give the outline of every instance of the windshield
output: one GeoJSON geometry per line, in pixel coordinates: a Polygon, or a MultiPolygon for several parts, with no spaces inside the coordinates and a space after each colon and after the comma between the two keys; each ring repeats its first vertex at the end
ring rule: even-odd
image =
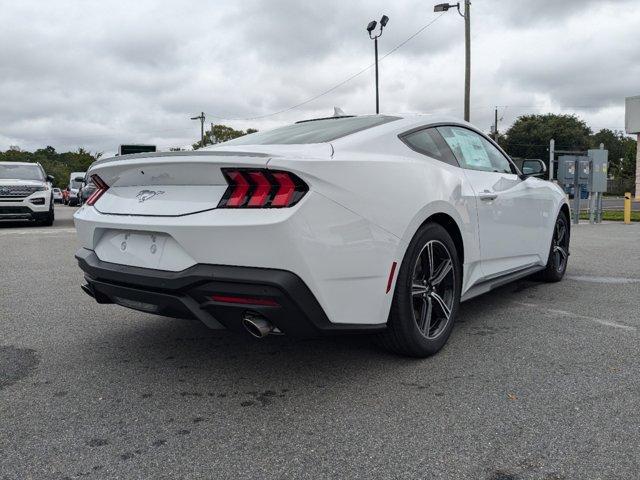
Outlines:
{"type": "Polygon", "coordinates": [[[9,164],[2,164],[0,167],[0,179],[34,180],[39,181],[44,181],[44,176],[41,168],[35,164],[31,165],[17,164],[13,165],[9,164]]]}
{"type": "Polygon", "coordinates": [[[331,118],[306,121],[268,131],[251,134],[226,142],[220,145],[264,145],[324,143],[370,128],[384,124],[399,119],[399,117],[387,116],[364,116],[362,117],[353,117],[331,118]]]}

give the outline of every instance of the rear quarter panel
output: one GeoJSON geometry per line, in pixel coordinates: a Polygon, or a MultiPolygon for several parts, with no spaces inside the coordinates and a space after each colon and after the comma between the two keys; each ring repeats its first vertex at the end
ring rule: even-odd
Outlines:
{"type": "MultiPolygon", "coordinates": [[[[411,240],[420,226],[431,216],[437,213],[445,213],[453,219],[460,229],[465,251],[465,272],[463,280],[463,290],[480,275],[476,204],[476,199],[460,168],[449,165],[412,151],[395,136],[388,136],[384,139],[364,145],[360,142],[342,144],[334,143],[335,153],[331,159],[308,159],[272,158],[268,164],[269,168],[280,168],[292,171],[308,182],[312,190],[334,201],[367,221],[397,238],[397,244],[383,256],[370,257],[370,261],[378,267],[380,277],[388,276],[391,263],[396,261],[400,265],[411,240]]],[[[388,312],[392,295],[387,295],[383,308],[388,312]]]]}

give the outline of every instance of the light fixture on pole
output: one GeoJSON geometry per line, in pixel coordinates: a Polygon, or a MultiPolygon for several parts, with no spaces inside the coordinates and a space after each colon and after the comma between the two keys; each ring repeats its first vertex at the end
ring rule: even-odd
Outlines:
{"type": "Polygon", "coordinates": [[[384,28],[387,24],[389,20],[389,16],[383,15],[379,22],[380,28],[378,33],[374,35],[373,32],[376,28],[378,22],[372,21],[367,25],[366,29],[371,39],[374,40],[375,62],[375,78],[376,100],[376,114],[380,113],[379,112],[379,85],[378,62],[378,39],[382,34],[384,28]]]}
{"type": "Polygon", "coordinates": [[[465,89],[464,112],[464,117],[465,121],[469,121],[470,117],[470,37],[470,0],[464,0],[464,13],[462,13],[460,6],[460,2],[456,4],[451,4],[445,3],[434,5],[434,12],[446,12],[451,8],[456,8],[458,12],[465,20],[465,89]]]}

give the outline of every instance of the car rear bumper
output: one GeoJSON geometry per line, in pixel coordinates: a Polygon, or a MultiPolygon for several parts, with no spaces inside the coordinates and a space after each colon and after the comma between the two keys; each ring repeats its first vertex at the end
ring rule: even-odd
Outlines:
{"type": "Polygon", "coordinates": [[[160,271],[180,272],[197,265],[227,265],[292,272],[301,279],[313,294],[332,323],[365,325],[386,323],[392,296],[386,289],[392,262],[396,261],[399,239],[338,204],[314,192],[310,192],[303,200],[292,208],[276,209],[214,209],[181,216],[106,215],[86,205],[75,212],[74,217],[80,246],[95,252],[100,260],[113,264],[126,265],[160,271]],[[157,243],[156,255],[151,252],[152,243],[157,243]],[[124,250],[121,242],[127,242],[124,250]]]}
{"type": "Polygon", "coordinates": [[[243,330],[242,320],[246,313],[257,314],[265,318],[282,332],[290,336],[305,337],[339,333],[374,333],[383,330],[386,325],[339,324],[331,323],[316,298],[301,278],[289,271],[274,269],[219,265],[197,264],[179,272],[173,272],[102,262],[93,251],[81,247],[76,253],[76,257],[88,283],[82,289],[100,303],[113,303],[150,313],[179,318],[196,318],[212,328],[223,326],[232,330],[243,330]],[[241,304],[215,300],[211,296],[250,300],[241,304]],[[265,304],[254,304],[254,300],[263,300],[265,304]]]}

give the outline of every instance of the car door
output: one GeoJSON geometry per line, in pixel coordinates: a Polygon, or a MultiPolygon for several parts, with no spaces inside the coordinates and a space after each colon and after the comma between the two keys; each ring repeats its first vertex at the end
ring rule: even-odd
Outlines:
{"type": "Polygon", "coordinates": [[[540,252],[541,240],[545,234],[543,221],[554,207],[544,192],[528,181],[520,179],[517,169],[500,149],[479,133],[461,126],[445,126],[438,129],[464,169],[465,174],[476,195],[480,244],[481,267],[486,279],[509,273],[541,263],[540,252]]]}

